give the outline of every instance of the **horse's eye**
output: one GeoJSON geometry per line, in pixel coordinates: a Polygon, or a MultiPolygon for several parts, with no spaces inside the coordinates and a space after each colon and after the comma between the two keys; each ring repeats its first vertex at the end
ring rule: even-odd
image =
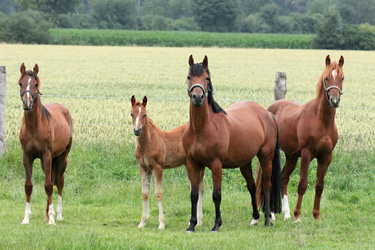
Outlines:
{"type": "Polygon", "coordinates": [[[143,116],[144,119],[146,116],[146,112],[143,116]]]}
{"type": "Polygon", "coordinates": [[[38,83],[37,82],[36,87],[38,87],[38,83]]]}
{"type": "Polygon", "coordinates": [[[342,80],[343,82],[344,78],[343,76],[342,80]]]}
{"type": "Polygon", "coordinates": [[[328,81],[328,77],[327,78],[326,76],[325,81],[328,81]]]}
{"type": "Polygon", "coordinates": [[[187,76],[187,79],[190,80],[190,76],[187,76]]]}
{"type": "Polygon", "coordinates": [[[131,117],[134,117],[133,113],[131,113],[131,117]]]}
{"type": "Polygon", "coordinates": [[[19,86],[22,87],[22,84],[20,83],[19,82],[19,86]]]}

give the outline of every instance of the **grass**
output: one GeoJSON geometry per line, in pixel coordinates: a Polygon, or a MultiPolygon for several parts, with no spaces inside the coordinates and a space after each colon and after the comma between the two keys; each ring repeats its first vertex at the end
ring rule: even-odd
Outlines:
{"type": "MultiPolygon", "coordinates": [[[[375,199],[373,188],[375,181],[374,135],[375,103],[372,80],[375,76],[373,61],[375,52],[344,51],[204,48],[108,47],[14,45],[0,44],[1,63],[7,67],[6,108],[6,153],[0,160],[0,249],[125,249],[224,249],[257,248],[297,249],[302,247],[324,249],[371,249],[375,243],[373,236],[375,232],[373,210],[375,199]],[[340,136],[332,162],[327,172],[321,206],[322,222],[315,222],[312,215],[316,169],[316,161],[312,162],[309,171],[309,186],[302,205],[302,223],[295,224],[291,221],[283,221],[283,215],[277,215],[277,220],[272,228],[250,227],[251,215],[250,198],[239,170],[224,170],[223,175],[223,192],[222,207],[223,225],[217,234],[208,233],[214,222],[214,207],[211,196],[212,188],[211,172],[206,170],[203,206],[204,219],[202,227],[197,228],[197,233],[190,235],[185,233],[190,215],[189,182],[183,167],[164,172],[164,210],[166,218],[166,230],[158,231],[158,212],[155,198],[151,194],[150,205],[151,218],[143,230],[138,229],[142,208],[140,176],[134,155],[135,141],[132,131],[130,115],[130,97],[134,94],[139,100],[147,94],[149,115],[162,129],[168,129],[188,121],[188,100],[186,90],[187,60],[191,53],[198,62],[207,54],[213,82],[215,98],[223,108],[242,100],[255,100],[265,107],[272,103],[275,71],[287,72],[287,98],[301,102],[306,102],[314,97],[316,82],[323,70],[325,57],[328,53],[336,61],[342,54],[345,59],[344,69],[345,77],[341,106],[337,111],[336,121],[340,136]],[[64,221],[58,222],[56,227],[47,226],[43,220],[45,211],[46,197],[44,190],[44,178],[38,159],[34,165],[33,180],[32,213],[29,226],[21,225],[25,210],[24,173],[18,136],[23,113],[17,83],[20,65],[24,61],[29,70],[38,62],[40,71],[42,103],[55,102],[63,104],[71,111],[74,123],[74,138],[69,160],[63,197],[64,221]]],[[[296,202],[299,173],[298,167],[291,177],[289,189],[290,206],[293,211],[296,202]]],[[[56,207],[57,198],[55,193],[54,202],[56,207]]]]}

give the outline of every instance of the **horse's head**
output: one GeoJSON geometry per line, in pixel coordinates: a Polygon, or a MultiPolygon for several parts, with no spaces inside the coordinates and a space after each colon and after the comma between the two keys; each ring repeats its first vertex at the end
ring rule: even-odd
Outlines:
{"type": "Polygon", "coordinates": [[[148,97],[144,96],[142,103],[140,101],[136,101],[134,94],[131,98],[131,106],[132,104],[131,114],[133,125],[134,136],[140,136],[142,131],[142,129],[146,121],[147,114],[146,109],[147,102],[147,98],[148,97]]]}
{"type": "Polygon", "coordinates": [[[23,104],[23,109],[27,111],[32,109],[34,103],[37,99],[40,93],[39,92],[40,81],[37,75],[39,71],[38,65],[36,63],[33,69],[33,71],[26,71],[26,67],[25,67],[24,63],[22,63],[20,69],[21,76],[18,82],[18,83],[20,87],[20,94],[23,104]]]}
{"type": "Polygon", "coordinates": [[[340,97],[343,93],[342,90],[342,86],[344,78],[342,67],[344,63],[344,59],[342,55],[340,58],[339,63],[335,62],[330,63],[332,62],[328,54],[325,61],[326,65],[326,68],[323,74],[322,82],[326,97],[331,107],[335,108],[339,106],[340,101],[340,97]]]}
{"type": "Polygon", "coordinates": [[[210,76],[208,68],[208,59],[206,55],[202,63],[194,63],[193,55],[190,55],[188,62],[190,67],[187,78],[188,90],[188,94],[192,101],[195,106],[201,106],[211,90],[210,89],[212,88],[210,80],[210,76]]]}

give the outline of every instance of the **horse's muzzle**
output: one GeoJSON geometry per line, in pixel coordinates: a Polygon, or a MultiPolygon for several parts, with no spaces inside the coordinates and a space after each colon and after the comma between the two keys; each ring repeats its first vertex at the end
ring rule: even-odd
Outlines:
{"type": "Polygon", "coordinates": [[[142,132],[142,128],[138,128],[140,129],[133,129],[135,137],[136,136],[140,136],[141,132],[142,132]]]}
{"type": "Polygon", "coordinates": [[[339,107],[340,99],[340,97],[331,97],[329,100],[329,102],[331,106],[331,107],[335,108],[339,107]]]}
{"type": "Polygon", "coordinates": [[[33,103],[33,101],[29,99],[25,100],[23,100],[23,109],[27,111],[32,109],[33,103]]]}
{"type": "Polygon", "coordinates": [[[201,106],[203,103],[205,99],[205,95],[202,93],[194,93],[193,95],[192,93],[191,99],[194,105],[197,106],[201,106]]]}

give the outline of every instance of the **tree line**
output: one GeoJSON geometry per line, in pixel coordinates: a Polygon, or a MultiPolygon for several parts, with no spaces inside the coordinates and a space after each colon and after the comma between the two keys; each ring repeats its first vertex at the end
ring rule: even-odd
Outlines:
{"type": "Polygon", "coordinates": [[[48,35],[45,31],[49,28],[121,29],[134,30],[166,30],[189,31],[222,32],[268,33],[315,34],[314,48],[339,49],[375,49],[375,0],[229,0],[64,0],[1,0],[0,9],[0,23],[4,28],[0,32],[0,40],[22,42],[27,38],[15,34],[13,38],[9,33],[14,33],[15,28],[23,23],[30,24],[36,23],[42,30],[36,30],[35,40],[28,36],[29,41],[37,43],[42,39],[48,39],[48,35]]]}

